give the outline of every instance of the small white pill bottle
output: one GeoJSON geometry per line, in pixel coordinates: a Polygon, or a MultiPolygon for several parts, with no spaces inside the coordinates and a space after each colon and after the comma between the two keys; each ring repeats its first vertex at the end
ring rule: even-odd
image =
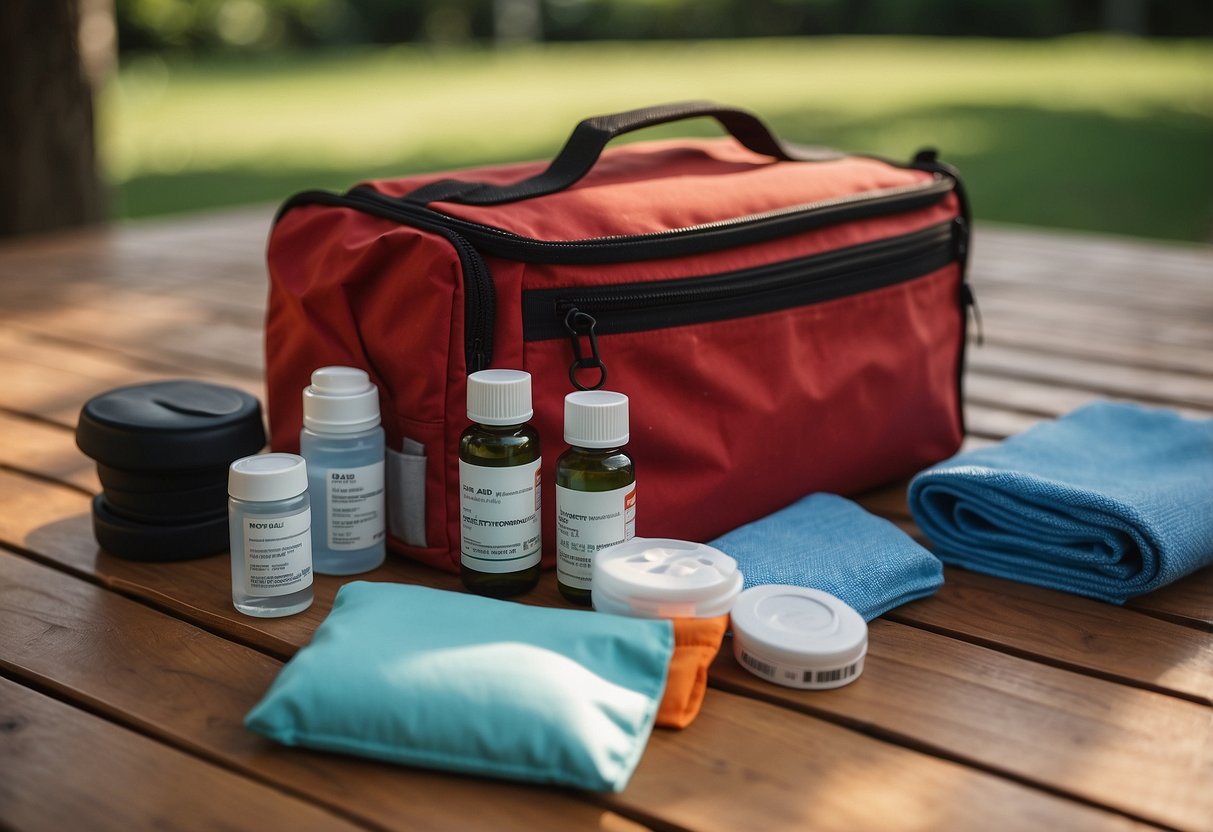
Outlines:
{"type": "Polygon", "coordinates": [[[284,453],[271,453],[244,457],[231,464],[228,477],[230,542],[233,605],[239,612],[256,617],[280,617],[300,612],[311,605],[313,598],[311,519],[306,463],[301,456],[284,453]]]}
{"type": "Polygon", "coordinates": [[[745,590],[736,600],[731,613],[734,655],[738,663],[754,674],[777,684],[792,688],[822,690],[840,687],[854,681],[862,672],[868,644],[866,623],[860,614],[840,599],[821,590],[798,586],[762,585],[745,590]]]}

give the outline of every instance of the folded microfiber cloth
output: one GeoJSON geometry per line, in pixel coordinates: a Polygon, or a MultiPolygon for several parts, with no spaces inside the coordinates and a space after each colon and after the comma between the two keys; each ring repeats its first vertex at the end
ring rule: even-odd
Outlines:
{"type": "Polygon", "coordinates": [[[1082,408],[1058,420],[1036,426],[997,445],[964,452],[919,474],[910,484],[908,498],[913,516],[943,561],[988,574],[1119,603],[1158,588],[1213,561],[1213,420],[1190,420],[1172,411],[1148,409],[1137,405],[1100,402],[1082,408]]]}
{"type": "Polygon", "coordinates": [[[734,557],[744,576],[744,588],[768,584],[796,585],[823,590],[843,600],[869,621],[899,605],[929,595],[943,584],[942,563],[891,522],[871,514],[856,503],[834,494],[816,493],[764,518],[731,531],[709,544],[734,557]]]}

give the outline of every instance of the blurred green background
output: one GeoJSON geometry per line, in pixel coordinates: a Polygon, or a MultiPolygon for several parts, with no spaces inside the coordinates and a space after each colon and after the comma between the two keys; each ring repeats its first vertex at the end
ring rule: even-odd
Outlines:
{"type": "MultiPolygon", "coordinates": [[[[831,2],[827,0],[766,0],[749,4],[719,0],[517,0],[403,3],[308,0],[117,0],[119,65],[98,96],[98,139],[115,215],[132,217],[283,198],[306,187],[345,188],[364,178],[553,155],[580,117],[667,101],[705,97],[755,110],[788,140],[907,158],[924,145],[935,147],[965,175],[979,219],[1196,241],[1213,240],[1213,40],[1208,39],[1209,4],[1106,3],[980,2],[831,2]],[[1123,28],[1136,35],[1082,30],[1123,28]]],[[[638,135],[717,134],[715,123],[702,120],[638,135]]]]}

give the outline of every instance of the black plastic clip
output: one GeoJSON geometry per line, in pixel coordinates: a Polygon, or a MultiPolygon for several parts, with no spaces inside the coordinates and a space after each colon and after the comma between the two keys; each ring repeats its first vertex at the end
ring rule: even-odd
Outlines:
{"type": "Polygon", "coordinates": [[[564,317],[564,324],[570,335],[574,358],[569,369],[569,379],[573,386],[580,390],[596,390],[604,386],[607,376],[607,370],[600,356],[595,331],[597,320],[587,313],[582,312],[575,307],[570,307],[564,317]],[[577,377],[578,370],[594,370],[599,370],[599,377],[596,383],[590,386],[583,385],[577,377]],[[582,349],[582,337],[588,341],[589,356],[582,349]]]}

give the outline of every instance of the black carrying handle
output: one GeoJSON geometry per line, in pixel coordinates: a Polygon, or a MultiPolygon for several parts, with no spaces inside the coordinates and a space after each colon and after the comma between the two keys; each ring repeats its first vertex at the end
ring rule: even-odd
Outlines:
{"type": "Polygon", "coordinates": [[[758,117],[747,111],[706,101],[691,101],[656,106],[588,118],[578,124],[559,153],[544,171],[530,178],[506,185],[498,185],[453,179],[445,179],[423,186],[404,197],[407,201],[422,204],[439,201],[473,205],[490,205],[516,201],[550,194],[569,188],[589,172],[609,142],[620,135],[653,126],[699,117],[713,117],[743,146],[757,153],[782,161],[819,161],[841,156],[837,152],[795,147],[782,143],[758,117]]]}

